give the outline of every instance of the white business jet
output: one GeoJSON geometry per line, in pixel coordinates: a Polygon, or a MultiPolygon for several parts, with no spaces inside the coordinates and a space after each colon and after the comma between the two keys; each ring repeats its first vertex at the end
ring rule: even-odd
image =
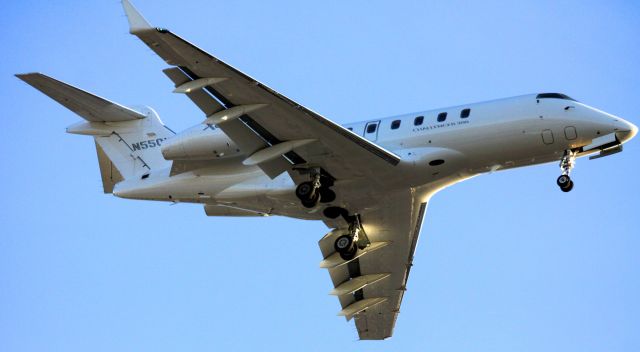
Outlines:
{"type": "Polygon", "coordinates": [[[39,73],[16,75],[21,79],[76,113],[86,121],[67,127],[67,133],[93,136],[97,151],[104,191],[123,198],[176,202],[201,203],[208,216],[264,216],[275,215],[322,221],[331,229],[319,242],[323,259],[319,265],[328,270],[342,309],[339,314],[355,321],[360,339],[383,339],[391,336],[405,290],[427,203],[435,193],[450,185],[483,173],[559,161],[561,171],[556,183],[563,192],[570,192],[575,185],[569,175],[578,157],[590,155],[590,159],[608,156],[622,151],[624,143],[636,135],[638,127],[620,118],[588,106],[560,93],[540,93],[365,121],[341,126],[293,101],[165,29],[153,27],[125,0],[123,4],[131,31],[170,66],[163,71],[174,84],[174,92],[186,95],[203,111],[205,120],[178,135],[165,126],[152,108],[132,109],[107,100],[39,73]]]}

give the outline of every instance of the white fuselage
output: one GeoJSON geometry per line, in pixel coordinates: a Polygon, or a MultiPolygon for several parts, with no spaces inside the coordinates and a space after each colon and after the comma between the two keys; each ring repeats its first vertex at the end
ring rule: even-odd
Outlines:
{"type": "MultiPolygon", "coordinates": [[[[425,198],[446,186],[485,172],[558,161],[568,149],[583,155],[597,151],[582,152],[581,148],[592,142],[595,138],[615,133],[621,143],[635,136],[637,128],[624,120],[572,100],[556,98],[539,98],[534,94],[522,96],[377,119],[344,125],[351,131],[398,155],[402,160],[394,172],[393,182],[380,185],[374,180],[338,180],[334,187],[338,197],[334,203],[339,204],[344,194],[367,194],[367,189],[382,191],[411,187],[422,193],[425,198]],[[444,120],[441,113],[448,114],[444,120]]],[[[221,130],[198,125],[171,138],[175,142],[163,151],[165,158],[173,160],[183,158],[193,161],[209,159],[201,168],[171,177],[169,169],[153,172],[144,179],[124,181],[117,185],[113,194],[125,198],[224,205],[239,209],[238,213],[213,211],[208,215],[248,215],[252,212],[322,220],[322,213],[314,209],[302,209],[294,194],[295,185],[286,172],[272,180],[256,167],[241,164],[246,157],[221,130]],[[213,160],[201,152],[216,153],[213,160]]]]}

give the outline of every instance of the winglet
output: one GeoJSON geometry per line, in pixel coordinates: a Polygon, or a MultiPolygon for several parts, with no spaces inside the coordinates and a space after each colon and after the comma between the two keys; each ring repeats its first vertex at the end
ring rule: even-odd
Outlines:
{"type": "Polygon", "coordinates": [[[122,3],[124,10],[129,22],[130,28],[129,32],[132,34],[135,34],[148,29],[151,29],[152,27],[128,0],[122,0],[122,3]]]}

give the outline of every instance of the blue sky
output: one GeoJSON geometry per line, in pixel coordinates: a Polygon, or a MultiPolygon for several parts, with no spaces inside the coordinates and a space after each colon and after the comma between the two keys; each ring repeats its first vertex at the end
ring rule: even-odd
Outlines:
{"type": "MultiPolygon", "coordinates": [[[[207,218],[200,206],[128,201],[103,194],[92,140],[65,134],[63,129],[79,118],[11,75],[38,70],[123,104],[153,106],[172,129],[184,129],[203,120],[200,111],[182,96],[171,94],[172,84],[160,71],[167,66],[127,31],[127,23],[118,1],[7,1],[0,4],[2,58],[0,69],[0,103],[3,107],[0,186],[0,351],[330,350],[399,351],[638,351],[640,347],[640,232],[637,227],[640,204],[640,141],[632,140],[621,154],[593,161],[580,159],[574,172],[575,190],[567,195],[557,190],[558,165],[550,164],[480,176],[436,194],[429,207],[394,338],[383,342],[358,342],[354,325],[335,315],[339,311],[328,274],[317,267],[321,257],[316,241],[327,231],[322,223],[279,218],[257,219],[207,218]],[[295,243],[295,250],[282,251],[281,242],[295,243]]],[[[640,7],[635,1],[446,1],[189,1],[137,0],[135,4],[154,25],[166,27],[291,98],[340,123],[535,92],[558,91],[640,125],[640,24],[640,7]]]]}

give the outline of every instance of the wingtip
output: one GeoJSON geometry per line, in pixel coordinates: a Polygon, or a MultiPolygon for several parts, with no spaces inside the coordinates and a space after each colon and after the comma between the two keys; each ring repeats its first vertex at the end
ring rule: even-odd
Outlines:
{"type": "Polygon", "coordinates": [[[128,0],[122,0],[122,4],[129,23],[129,31],[132,35],[142,31],[153,28],[146,20],[128,0]]]}
{"type": "Polygon", "coordinates": [[[41,73],[37,72],[30,72],[26,73],[18,73],[14,74],[14,76],[22,80],[26,80],[24,79],[32,76],[41,75],[41,73]]]}

